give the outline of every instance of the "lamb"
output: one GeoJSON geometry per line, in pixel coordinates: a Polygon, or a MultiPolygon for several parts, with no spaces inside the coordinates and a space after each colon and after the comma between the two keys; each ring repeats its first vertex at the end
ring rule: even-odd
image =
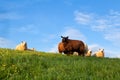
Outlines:
{"type": "Polygon", "coordinates": [[[86,57],[90,57],[92,53],[92,52],[89,48],[88,50],[88,45],[85,43],[84,42],[85,48],[84,52],[86,57]]]}
{"type": "Polygon", "coordinates": [[[21,42],[21,43],[16,46],[16,50],[18,50],[22,51],[27,50],[27,43],[24,41],[21,42]]]}
{"type": "Polygon", "coordinates": [[[35,48],[28,49],[27,44],[27,42],[23,41],[21,43],[17,45],[15,49],[17,50],[24,51],[26,50],[31,51],[35,51],[35,48]]]}
{"type": "Polygon", "coordinates": [[[90,57],[92,53],[91,49],[90,51],[89,49],[85,55],[86,57],[90,57]]]}
{"type": "Polygon", "coordinates": [[[99,57],[104,57],[104,49],[99,49],[99,51],[95,52],[94,56],[99,57]]]}

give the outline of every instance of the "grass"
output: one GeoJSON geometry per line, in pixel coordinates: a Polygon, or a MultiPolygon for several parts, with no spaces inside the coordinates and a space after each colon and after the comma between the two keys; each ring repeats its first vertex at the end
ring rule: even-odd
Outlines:
{"type": "Polygon", "coordinates": [[[22,51],[18,51],[9,49],[6,49],[0,48],[0,80],[119,80],[120,78],[120,59],[118,58],[104,58],[88,57],[72,56],[68,56],[59,54],[55,54],[42,52],[22,51]]]}

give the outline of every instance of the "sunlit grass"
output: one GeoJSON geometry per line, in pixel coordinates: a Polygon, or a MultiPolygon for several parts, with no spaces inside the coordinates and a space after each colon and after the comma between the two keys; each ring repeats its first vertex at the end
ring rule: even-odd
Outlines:
{"type": "Polygon", "coordinates": [[[69,56],[58,54],[47,53],[43,52],[25,51],[19,51],[8,49],[2,49],[1,47],[0,52],[0,80],[116,80],[120,79],[120,59],[116,58],[105,58],[87,57],[73,56],[69,56]]]}

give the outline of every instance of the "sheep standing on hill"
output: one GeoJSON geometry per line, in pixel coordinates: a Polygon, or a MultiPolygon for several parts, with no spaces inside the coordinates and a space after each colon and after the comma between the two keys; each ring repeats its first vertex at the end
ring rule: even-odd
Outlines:
{"type": "Polygon", "coordinates": [[[95,52],[94,56],[99,57],[104,57],[104,49],[99,49],[99,51],[95,52]]]}
{"type": "Polygon", "coordinates": [[[84,50],[85,52],[85,46],[83,42],[79,40],[74,40],[68,39],[68,36],[66,37],[61,36],[62,40],[62,41],[60,44],[59,42],[58,49],[60,53],[63,52],[68,55],[73,54],[75,52],[79,53],[77,54],[80,55],[84,56],[85,54],[84,50]]]}
{"type": "Polygon", "coordinates": [[[27,50],[27,43],[24,41],[21,42],[21,43],[16,46],[16,50],[18,50],[22,51],[27,50]]]}

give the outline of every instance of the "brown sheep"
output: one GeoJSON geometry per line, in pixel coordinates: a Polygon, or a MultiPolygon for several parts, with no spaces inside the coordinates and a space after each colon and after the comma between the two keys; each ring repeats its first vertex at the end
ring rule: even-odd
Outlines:
{"type": "Polygon", "coordinates": [[[84,56],[85,54],[84,50],[85,52],[85,46],[83,42],[79,40],[74,40],[68,39],[68,36],[66,37],[61,36],[62,40],[63,41],[59,44],[62,44],[61,49],[59,45],[58,44],[58,49],[60,53],[61,51],[68,55],[71,54],[75,53],[73,52],[78,52],[78,55],[80,55],[84,56]]]}
{"type": "Polygon", "coordinates": [[[95,52],[94,56],[99,57],[104,57],[104,49],[99,49],[99,51],[95,52]]]}
{"type": "Polygon", "coordinates": [[[22,51],[27,50],[27,43],[24,41],[23,41],[18,45],[16,46],[16,50],[18,50],[22,51]]]}

